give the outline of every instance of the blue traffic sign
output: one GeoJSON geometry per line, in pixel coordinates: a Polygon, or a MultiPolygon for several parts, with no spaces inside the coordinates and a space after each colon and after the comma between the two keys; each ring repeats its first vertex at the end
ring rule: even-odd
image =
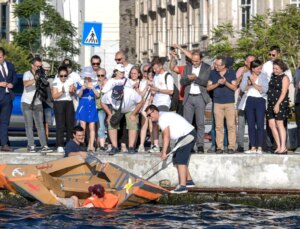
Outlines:
{"type": "Polygon", "coordinates": [[[84,22],[83,26],[82,41],[82,45],[91,46],[101,46],[102,28],[102,23],[92,22],[84,22]]]}

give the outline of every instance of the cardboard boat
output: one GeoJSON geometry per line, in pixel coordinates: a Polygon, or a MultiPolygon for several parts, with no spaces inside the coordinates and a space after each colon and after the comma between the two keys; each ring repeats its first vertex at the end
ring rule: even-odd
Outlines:
{"type": "Polygon", "coordinates": [[[50,189],[59,197],[67,198],[75,195],[82,201],[90,196],[88,192],[88,187],[95,184],[100,184],[104,187],[106,192],[113,193],[119,197],[117,208],[131,207],[140,205],[157,199],[162,195],[169,192],[167,190],[149,182],[112,163],[103,163],[99,161],[95,161],[96,157],[88,157],[86,160],[79,156],[73,156],[40,164],[30,165],[24,165],[0,164],[0,188],[8,189],[12,192],[17,193],[27,198],[38,200],[44,204],[54,205],[58,204],[57,199],[50,193],[50,189]]]}

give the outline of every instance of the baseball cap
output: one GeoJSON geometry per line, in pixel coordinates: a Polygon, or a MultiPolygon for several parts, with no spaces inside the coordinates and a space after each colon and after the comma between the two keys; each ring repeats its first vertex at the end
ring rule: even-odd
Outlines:
{"type": "Polygon", "coordinates": [[[87,71],[83,71],[85,72],[81,72],[80,75],[82,78],[87,78],[85,77],[93,78],[94,77],[92,73],[87,71]]]}
{"type": "Polygon", "coordinates": [[[115,68],[115,70],[117,70],[121,72],[125,72],[125,69],[123,64],[117,64],[115,68]]]}
{"type": "Polygon", "coordinates": [[[119,100],[121,99],[124,91],[124,86],[122,85],[116,85],[112,90],[112,99],[119,100]]]}
{"type": "Polygon", "coordinates": [[[49,63],[45,61],[44,62],[43,60],[42,65],[45,70],[50,70],[50,68],[51,68],[49,63]]]}

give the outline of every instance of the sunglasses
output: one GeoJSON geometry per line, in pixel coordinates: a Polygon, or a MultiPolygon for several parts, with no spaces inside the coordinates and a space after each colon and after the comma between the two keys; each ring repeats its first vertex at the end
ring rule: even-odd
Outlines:
{"type": "Polygon", "coordinates": [[[98,62],[96,63],[92,63],[92,65],[96,65],[99,66],[101,64],[98,62]]]}
{"type": "Polygon", "coordinates": [[[269,56],[275,57],[277,55],[269,53],[269,56]]]}
{"type": "Polygon", "coordinates": [[[62,77],[67,78],[68,75],[59,75],[60,78],[64,78],[62,77]]]}
{"type": "Polygon", "coordinates": [[[123,59],[121,58],[117,59],[115,59],[116,63],[118,61],[121,61],[123,59]]]}
{"type": "Polygon", "coordinates": [[[155,111],[153,110],[149,113],[148,113],[146,117],[148,118],[152,116],[150,115],[155,111]]]}
{"type": "Polygon", "coordinates": [[[148,73],[148,70],[145,70],[142,72],[147,73],[148,73]]]}
{"type": "Polygon", "coordinates": [[[103,74],[99,74],[101,75],[97,75],[97,77],[105,77],[105,75],[103,74]]]}

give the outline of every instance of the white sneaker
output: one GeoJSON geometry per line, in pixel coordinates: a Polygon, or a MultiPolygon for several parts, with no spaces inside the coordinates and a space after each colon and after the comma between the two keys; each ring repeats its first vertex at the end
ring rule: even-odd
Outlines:
{"type": "Polygon", "coordinates": [[[246,154],[253,154],[257,153],[256,148],[255,150],[251,149],[243,152],[246,154]]]}
{"type": "Polygon", "coordinates": [[[299,154],[300,154],[300,147],[297,147],[295,151],[294,152],[294,153],[299,154]]]}
{"type": "Polygon", "coordinates": [[[143,145],[140,145],[138,148],[138,152],[145,152],[145,149],[143,145]]]}
{"type": "Polygon", "coordinates": [[[149,153],[160,153],[160,149],[159,146],[155,145],[153,145],[151,149],[150,148],[149,153]]]}
{"type": "Polygon", "coordinates": [[[28,146],[27,149],[28,152],[32,153],[36,153],[36,149],[35,146],[28,146]]]}
{"type": "Polygon", "coordinates": [[[263,152],[261,148],[259,147],[256,152],[258,154],[262,154],[263,152]]]}
{"type": "Polygon", "coordinates": [[[64,148],[62,147],[58,147],[57,150],[58,153],[65,153],[64,148]]]}

